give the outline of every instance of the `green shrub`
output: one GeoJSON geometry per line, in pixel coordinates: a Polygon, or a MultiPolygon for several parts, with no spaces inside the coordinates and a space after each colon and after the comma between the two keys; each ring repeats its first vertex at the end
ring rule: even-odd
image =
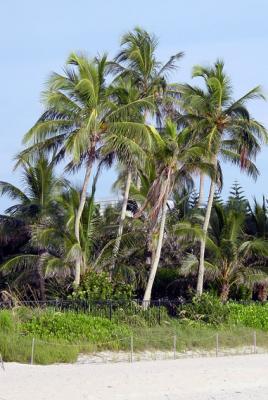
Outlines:
{"type": "Polygon", "coordinates": [[[82,276],[80,287],[70,296],[71,299],[91,301],[119,300],[130,300],[133,296],[133,289],[131,285],[125,283],[117,282],[111,282],[107,273],[103,272],[99,273],[90,270],[82,276]]]}
{"type": "Polygon", "coordinates": [[[246,305],[237,303],[228,303],[229,315],[229,321],[234,324],[238,324],[257,329],[268,330],[268,304],[258,303],[254,303],[246,305]]]}
{"type": "Polygon", "coordinates": [[[73,343],[85,342],[87,341],[95,343],[106,342],[120,337],[129,336],[129,329],[123,325],[119,325],[105,318],[89,316],[91,315],[72,312],[60,312],[46,311],[34,316],[31,321],[22,323],[21,328],[23,333],[44,339],[58,339],[73,343]]]}
{"type": "Polygon", "coordinates": [[[179,316],[190,320],[199,321],[216,325],[221,324],[227,321],[229,316],[229,308],[219,300],[219,298],[205,292],[202,296],[197,296],[192,299],[192,303],[181,306],[178,311],[179,316]]]}

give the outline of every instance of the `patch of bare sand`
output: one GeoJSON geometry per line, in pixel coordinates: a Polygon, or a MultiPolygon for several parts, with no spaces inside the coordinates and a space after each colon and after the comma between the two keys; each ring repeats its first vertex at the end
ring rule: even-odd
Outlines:
{"type": "Polygon", "coordinates": [[[66,364],[46,366],[33,366],[14,363],[5,363],[5,371],[0,369],[0,400],[111,400],[214,400],[268,400],[268,355],[250,355],[245,356],[210,358],[200,358],[158,361],[142,361],[134,363],[88,364],[66,364]]]}

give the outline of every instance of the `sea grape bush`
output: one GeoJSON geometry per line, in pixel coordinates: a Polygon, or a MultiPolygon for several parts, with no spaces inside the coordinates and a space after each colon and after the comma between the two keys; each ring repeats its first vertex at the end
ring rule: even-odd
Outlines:
{"type": "Polygon", "coordinates": [[[118,300],[127,300],[133,298],[133,287],[129,284],[117,282],[111,282],[107,273],[103,272],[99,273],[89,270],[83,276],[80,285],[78,289],[74,291],[70,298],[77,300],[88,301],[95,301],[118,300]]]}
{"type": "Polygon", "coordinates": [[[123,325],[119,325],[105,318],[97,317],[93,317],[83,313],[67,312],[59,312],[47,311],[34,316],[30,321],[23,323],[21,328],[24,333],[27,334],[44,339],[61,339],[73,343],[77,342],[90,341],[96,343],[100,343],[105,342],[130,335],[128,327],[123,325]]]}
{"type": "Polygon", "coordinates": [[[254,303],[246,305],[237,303],[230,303],[227,305],[229,312],[229,321],[234,324],[240,324],[244,326],[255,328],[255,329],[268,330],[268,304],[258,303],[254,303]]]}

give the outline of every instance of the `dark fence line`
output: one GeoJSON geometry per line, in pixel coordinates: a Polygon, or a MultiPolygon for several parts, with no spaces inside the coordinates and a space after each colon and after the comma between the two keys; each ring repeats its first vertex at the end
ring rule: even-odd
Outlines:
{"type": "Polygon", "coordinates": [[[149,321],[160,324],[164,316],[168,315],[171,316],[178,316],[178,309],[185,303],[180,300],[154,300],[146,302],[139,300],[112,300],[92,301],[70,300],[62,300],[35,301],[22,301],[16,302],[10,301],[4,302],[0,302],[0,309],[10,309],[17,306],[22,306],[35,309],[39,308],[41,309],[50,308],[56,311],[60,311],[62,312],[67,311],[82,312],[93,316],[109,318],[110,320],[115,319],[121,319],[125,316],[134,317],[139,315],[149,321]]]}
{"type": "MultiPolygon", "coordinates": [[[[191,304],[191,301],[185,301],[185,299],[170,300],[166,299],[153,300],[146,302],[137,299],[127,300],[99,300],[101,301],[72,300],[68,299],[66,300],[59,299],[55,300],[40,301],[36,300],[30,301],[18,301],[16,302],[11,300],[4,302],[0,302],[0,309],[11,309],[15,307],[22,306],[34,309],[51,309],[62,312],[69,311],[83,313],[97,317],[107,318],[111,320],[123,321],[127,319],[130,324],[132,320],[135,324],[135,318],[140,316],[150,324],[160,324],[167,316],[179,318],[184,318],[183,306],[187,304],[191,304]]],[[[240,301],[238,303],[247,305],[255,302],[240,301]]],[[[268,302],[258,303],[264,305],[268,302]]]]}

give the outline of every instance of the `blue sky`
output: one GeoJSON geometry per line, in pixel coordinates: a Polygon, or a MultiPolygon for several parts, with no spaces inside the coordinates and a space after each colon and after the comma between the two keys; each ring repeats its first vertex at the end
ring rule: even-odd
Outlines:
{"type": "MultiPolygon", "coordinates": [[[[1,76],[0,105],[1,120],[0,137],[0,179],[20,185],[20,171],[13,172],[13,157],[22,147],[21,142],[23,134],[28,130],[38,117],[42,109],[40,102],[40,92],[50,71],[60,71],[70,51],[82,50],[93,56],[97,53],[108,51],[111,57],[117,52],[121,34],[139,24],[159,37],[159,58],[164,60],[177,51],[184,51],[186,55],[180,64],[179,70],[172,76],[172,80],[189,81],[193,64],[212,63],[218,57],[225,59],[226,68],[232,79],[235,90],[233,95],[237,97],[258,84],[262,85],[268,95],[268,30],[267,26],[268,4],[267,0],[225,0],[221,2],[209,0],[198,1],[194,0],[183,1],[173,0],[134,0],[130,1],[116,0],[99,2],[94,0],[47,0],[43,1],[29,0],[0,1],[0,22],[1,76]]],[[[257,159],[257,165],[262,173],[256,184],[237,170],[229,166],[224,166],[224,197],[226,195],[232,182],[238,178],[248,196],[260,198],[262,194],[268,195],[267,181],[268,149],[264,149],[257,159]]],[[[110,188],[114,173],[110,171],[103,174],[98,190],[97,198],[111,197],[110,188]]],[[[257,102],[250,107],[252,114],[268,126],[268,103],[257,102]]],[[[11,203],[5,198],[0,198],[0,213],[11,203]]],[[[81,183],[82,174],[75,177],[81,183]]]]}

